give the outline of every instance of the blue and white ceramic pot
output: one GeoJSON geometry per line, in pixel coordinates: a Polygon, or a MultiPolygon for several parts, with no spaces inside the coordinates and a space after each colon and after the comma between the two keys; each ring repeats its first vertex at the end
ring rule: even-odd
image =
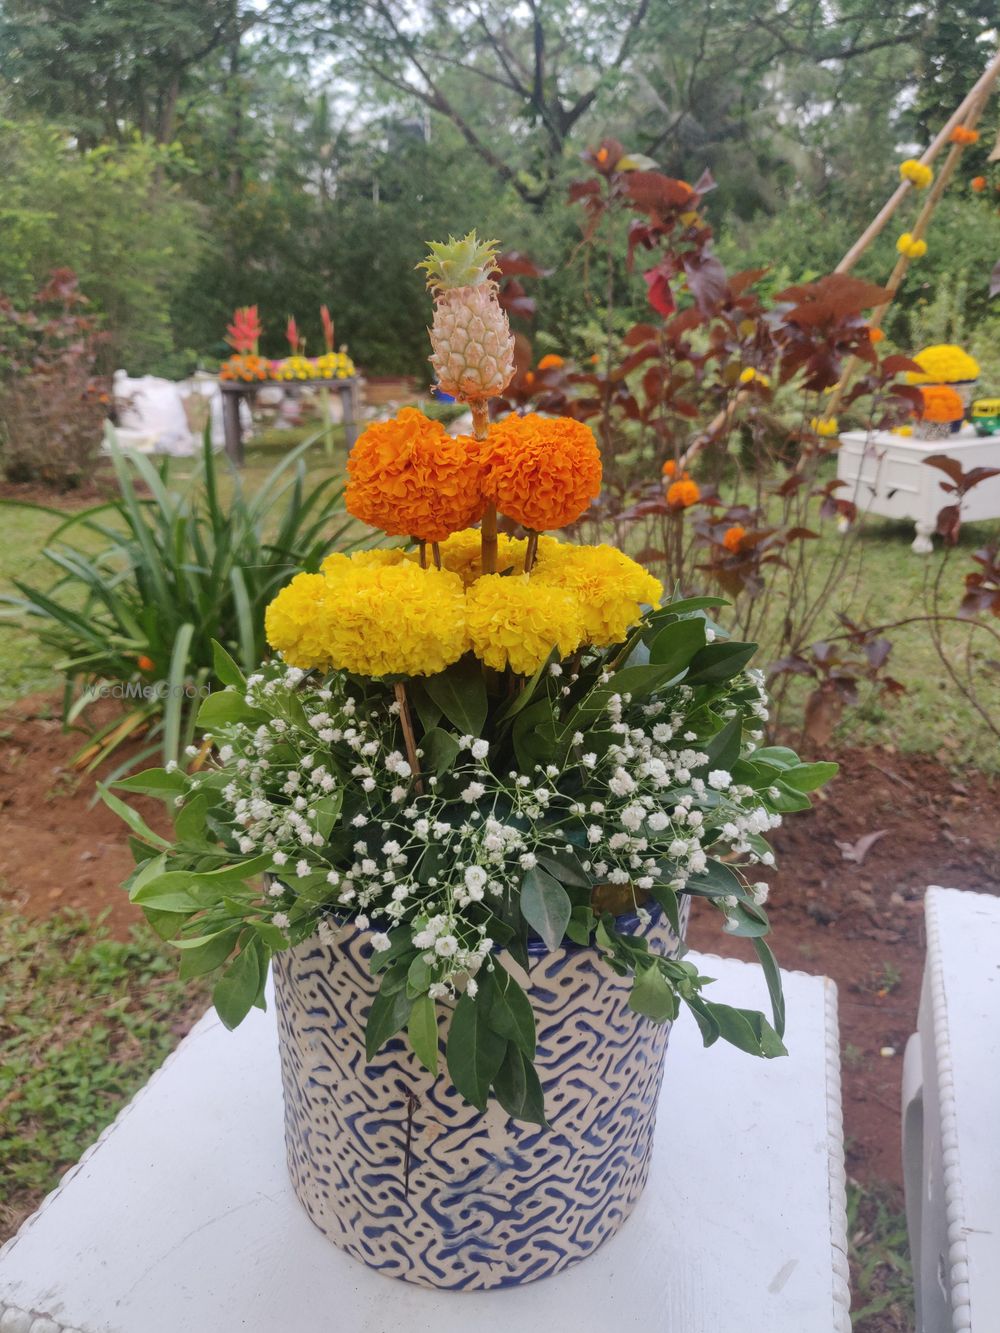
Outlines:
{"type": "MultiPolygon", "coordinates": [[[[587,1257],[625,1222],[646,1183],[669,1025],[659,1026],[627,1009],[629,983],[616,977],[591,948],[532,952],[527,984],[536,1019],[539,1071],[550,1128],[512,1121],[493,1098],[483,1115],[463,1101],[451,1085],[443,1063],[448,1021],[441,1019],[442,1071],[434,1080],[398,1038],[365,1063],[364,1021],[378,985],[369,974],[367,936],[347,925],[332,945],[312,940],[274,958],[288,1165],[295,1192],[314,1222],[334,1244],[383,1274],[437,1289],[476,1290],[525,1283],[553,1274],[587,1257]]],[[[676,954],[679,942],[661,916],[647,928],[652,948],[676,954]]]]}

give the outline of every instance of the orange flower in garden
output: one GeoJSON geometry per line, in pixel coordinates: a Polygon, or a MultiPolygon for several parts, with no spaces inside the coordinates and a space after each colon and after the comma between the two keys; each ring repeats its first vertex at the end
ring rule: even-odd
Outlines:
{"type": "Polygon", "coordinates": [[[667,503],[677,509],[687,508],[698,502],[701,497],[700,487],[685,473],[681,479],[672,483],[668,489],[666,495],[667,503]]]}
{"type": "Polygon", "coordinates": [[[146,655],[140,655],[137,659],[137,664],[141,671],[151,671],[155,669],[155,661],[146,655]]]}
{"type": "Polygon", "coordinates": [[[736,524],[729,527],[722,536],[722,545],[728,550],[733,553],[738,553],[742,541],[746,534],[745,528],[741,524],[736,524]]]}
{"type": "Polygon", "coordinates": [[[563,367],[565,363],[564,358],[555,353],[549,353],[542,357],[538,364],[538,371],[544,371],[550,369],[555,369],[563,367]]]}
{"type": "Polygon", "coordinates": [[[977,142],[979,138],[978,131],[959,125],[952,130],[949,137],[951,142],[954,143],[967,146],[977,142]]]}
{"type": "Polygon", "coordinates": [[[440,422],[431,421],[415,408],[403,408],[393,420],[373,423],[360,436],[347,459],[348,482],[345,494],[345,506],[353,516],[391,535],[407,535],[423,541],[437,542],[479,520],[486,505],[480,488],[481,472],[478,443],[468,437],[452,438],[440,422]]]}
{"type": "Polygon", "coordinates": [[[977,193],[981,193],[986,189],[987,181],[985,177],[981,175],[972,178],[970,183],[973,191],[977,193]]]}
{"type": "Polygon", "coordinates": [[[929,385],[920,387],[923,404],[921,413],[922,419],[929,422],[948,423],[962,420],[964,416],[964,402],[959,392],[948,385],[929,385]]]}
{"type": "Polygon", "coordinates": [[[676,461],[672,459],[668,459],[663,463],[662,472],[664,476],[673,478],[676,475],[677,467],[676,461]]]}
{"type": "Polygon", "coordinates": [[[534,413],[523,416],[512,415],[491,425],[482,453],[484,497],[504,515],[533,531],[560,529],[580,517],[600,491],[602,472],[600,454],[592,432],[584,423],[565,417],[547,418],[534,413]]]}
{"type": "Polygon", "coordinates": [[[885,336],[884,331],[880,328],[869,328],[869,339],[872,344],[876,344],[882,341],[885,336]]]}

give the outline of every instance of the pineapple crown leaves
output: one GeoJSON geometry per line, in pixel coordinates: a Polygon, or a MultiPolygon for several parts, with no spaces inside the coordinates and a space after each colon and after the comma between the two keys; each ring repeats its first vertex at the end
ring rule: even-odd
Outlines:
{"type": "Polygon", "coordinates": [[[492,281],[492,274],[498,270],[497,251],[499,243],[495,240],[480,241],[474,229],[460,240],[449,235],[448,242],[428,242],[430,252],[425,260],[415,267],[427,270],[427,285],[435,294],[464,287],[478,287],[492,281]]]}

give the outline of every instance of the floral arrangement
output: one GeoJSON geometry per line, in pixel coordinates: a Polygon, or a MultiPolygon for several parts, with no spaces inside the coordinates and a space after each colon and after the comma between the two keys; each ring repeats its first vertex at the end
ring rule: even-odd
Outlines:
{"type": "Polygon", "coordinates": [[[949,137],[950,142],[963,146],[968,146],[973,145],[979,141],[979,132],[965,126],[959,125],[953,128],[949,137]]]}
{"type": "Polygon", "coordinates": [[[345,921],[370,934],[372,973],[382,979],[367,1019],[368,1057],[403,1030],[422,1064],[438,1071],[440,1017],[450,1009],[446,1069],[459,1093],[482,1110],[491,1090],[511,1117],[544,1123],[531,1002],[517,978],[532,948],[592,947],[615,974],[632,978],[630,1008],[655,1023],[674,1018],[683,1002],[694,1014],[707,1045],[721,1037],[760,1057],[783,1054],[780,976],[767,943],[765,868],[775,863],[765,835],[836,771],[833,764],[802,764],[790,749],[764,743],[768,707],[761,674],[748,666],[756,645],[732,642],[709,615],[724,602],[714,596],[665,601],[660,582],[618,549],[552,536],[580,518],[601,489],[601,462],[590,428],[571,418],[509,415],[489,424],[487,407],[513,374],[512,344],[494,279],[495,247],[472,236],[433,247],[425,266],[435,301],[432,360],[442,389],[470,403],[475,435],[455,439],[413,408],[367,428],[349,456],[346,506],[355,517],[405,541],[395,548],[334,555],[292,579],[266,609],[266,638],[279,655],[248,677],[217,647],[216,671],[225,688],[205,699],[198,718],[205,736],[187,771],[160,769],[117,783],[124,791],[160,794],[175,808],[175,841],[159,839],[119,797],[105,796],[132,824],[139,861],[129,893],[179,951],[188,977],[222,968],[213,996],[222,1020],[233,1027],[262,997],[270,956],[316,935],[333,942],[345,921]],[[644,932],[663,913],[679,933],[683,896],[699,896],[718,908],[726,931],[752,939],[771,991],[773,1018],[713,1001],[692,962],[653,953],[644,932]],[[521,534],[498,532],[498,514],[521,534]]]}
{"type": "Polygon", "coordinates": [[[259,344],[263,331],[258,306],[237,307],[231,322],[227,327],[226,341],[233,349],[233,354],[220,366],[220,380],[242,382],[328,380],[352,378],[358,372],[344,345],[337,350],[334,345],[334,324],[327,305],[321,306],[320,313],[326,352],[319,357],[309,358],[304,355],[305,339],[301,336],[294,316],[289,316],[285,331],[290,350],[289,357],[269,361],[259,355],[259,344]]]}
{"type": "Polygon", "coordinates": [[[909,384],[951,384],[975,380],[980,374],[980,365],[972,356],[959,346],[951,344],[928,345],[916,354],[913,359],[921,368],[920,372],[910,371],[905,375],[909,384]]]}

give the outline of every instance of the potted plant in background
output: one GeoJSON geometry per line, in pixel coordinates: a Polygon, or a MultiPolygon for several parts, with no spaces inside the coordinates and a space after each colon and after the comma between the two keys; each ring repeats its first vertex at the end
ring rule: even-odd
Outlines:
{"type": "Polygon", "coordinates": [[[760,1057],[783,1055],[781,980],[768,946],[762,867],[774,863],[764,835],[836,769],[761,743],[768,707],[752,644],[732,643],[709,617],[720,598],[666,601],[654,577],[610,545],[580,546],[546,535],[576,520],[600,490],[600,458],[589,428],[568,418],[509,417],[487,426],[487,400],[503,391],[513,371],[511,338],[493,284],[494,249],[470,237],[433,248],[427,267],[436,299],[433,361],[443,389],[471,405],[475,437],[455,439],[413,408],[366,430],[349,457],[348,509],[408,545],[326,558],[318,571],[297,574],[267,608],[267,638],[280,655],[247,677],[218,649],[219,690],[201,705],[204,740],[187,771],[159,769],[118,784],[127,791],[159,793],[176,807],[175,841],[159,840],[117,796],[105,796],[131,823],[140,860],[128,890],[159,931],[177,944],[185,976],[222,968],[213,997],[224,1023],[234,1027],[263,996],[272,957],[285,1095],[288,1162],[296,1192],[316,1223],[336,1244],[384,1273],[431,1286],[470,1290],[533,1281],[586,1257],[625,1220],[645,1184],[668,1029],[683,1003],[710,1044],[721,1037],[760,1057]],[[728,931],[752,938],[771,990],[772,1018],[715,1001],[682,950],[690,897],[714,902],[728,931]],[[497,533],[497,513],[522,529],[523,537],[497,533]]]}

